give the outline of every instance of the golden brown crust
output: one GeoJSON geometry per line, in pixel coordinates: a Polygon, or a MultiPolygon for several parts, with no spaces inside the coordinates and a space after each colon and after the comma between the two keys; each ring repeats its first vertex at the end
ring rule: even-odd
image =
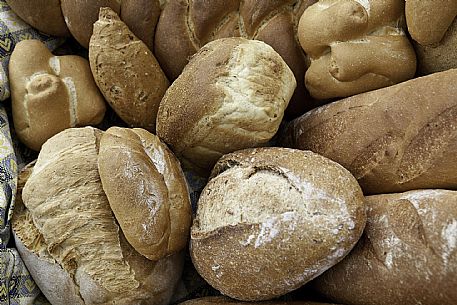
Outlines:
{"type": "Polygon", "coordinates": [[[453,305],[457,299],[457,293],[455,289],[457,282],[455,275],[457,271],[457,205],[457,192],[442,190],[420,190],[397,194],[371,196],[367,197],[368,213],[367,225],[363,236],[352,252],[340,263],[315,280],[315,286],[319,292],[336,301],[349,305],[403,305],[432,304],[453,305]]]}
{"type": "Polygon", "coordinates": [[[415,41],[424,46],[439,43],[457,15],[457,2],[454,0],[406,0],[405,14],[409,32],[415,41]]]}
{"type": "Polygon", "coordinates": [[[355,0],[324,0],[309,7],[302,15],[298,28],[298,36],[302,47],[311,59],[311,64],[306,73],[305,79],[306,87],[314,98],[323,99],[348,96],[392,85],[413,77],[416,69],[416,60],[414,51],[401,26],[404,12],[403,2],[395,0],[367,1],[355,0]]]}
{"type": "Polygon", "coordinates": [[[241,38],[227,38],[210,42],[196,54],[180,76],[167,91],[160,105],[157,120],[157,134],[171,147],[180,160],[203,172],[208,172],[222,154],[245,148],[263,145],[273,137],[277,130],[295,86],[295,80],[291,71],[279,55],[270,47],[263,42],[248,40],[241,38]]]}
{"type": "Polygon", "coordinates": [[[232,0],[228,1],[219,0],[210,2],[201,0],[189,1],[185,0],[172,0],[167,3],[162,13],[157,27],[155,43],[155,53],[165,72],[170,79],[177,78],[187,63],[189,58],[208,42],[221,38],[239,36],[244,38],[261,40],[271,45],[284,59],[294,73],[298,83],[297,90],[292,100],[288,115],[296,117],[306,109],[311,108],[307,100],[306,90],[302,81],[306,70],[305,57],[295,36],[296,28],[299,17],[305,8],[317,1],[313,0],[249,1],[232,0]]]}
{"type": "Polygon", "coordinates": [[[244,305],[248,304],[257,305],[330,305],[332,304],[303,301],[273,301],[257,302],[249,303],[237,301],[226,297],[207,297],[196,299],[190,300],[179,304],[182,305],[208,305],[219,304],[244,305]]]}
{"type": "Polygon", "coordinates": [[[191,216],[189,196],[185,179],[180,167],[179,163],[168,149],[157,137],[142,129],[128,129],[113,127],[106,131],[101,140],[98,161],[99,171],[104,190],[108,198],[112,210],[129,243],[140,253],[149,259],[154,261],[181,251],[187,244],[191,216]]]}
{"type": "Polygon", "coordinates": [[[342,164],[346,168],[357,178],[364,191],[369,194],[376,194],[424,188],[436,188],[457,189],[457,162],[455,152],[457,148],[457,100],[455,92],[455,84],[457,80],[457,71],[455,69],[416,79],[387,88],[351,97],[314,110],[297,119],[291,123],[285,137],[290,143],[283,143],[295,148],[311,150],[342,164]]]}
{"type": "Polygon", "coordinates": [[[88,61],[81,57],[71,55],[65,56],[53,56],[43,43],[37,40],[26,40],[18,43],[12,54],[9,66],[9,73],[12,99],[13,117],[16,131],[20,140],[29,147],[35,150],[39,150],[42,144],[52,136],[67,128],[101,123],[105,112],[105,102],[94,82],[88,61]],[[30,62],[33,56],[33,64],[30,62]]]}
{"type": "Polygon", "coordinates": [[[60,0],[37,0],[33,1],[27,0],[6,0],[6,1],[13,11],[22,19],[33,27],[46,34],[58,36],[70,36],[70,33],[65,22],[61,9],[60,0]]]}
{"type": "Polygon", "coordinates": [[[214,287],[224,294],[236,299],[247,301],[268,300],[296,289],[317,276],[342,259],[355,244],[362,233],[365,220],[365,209],[362,192],[355,180],[344,168],[329,160],[313,153],[281,148],[257,148],[232,153],[221,158],[213,170],[212,178],[203,191],[198,204],[198,210],[191,232],[191,255],[197,271],[214,287]]]}
{"type": "Polygon", "coordinates": [[[119,18],[114,11],[108,8],[101,8],[100,13],[100,18],[94,25],[94,32],[91,39],[89,49],[89,59],[91,68],[97,84],[110,105],[121,118],[132,127],[139,127],[154,131],[157,112],[160,102],[168,87],[169,83],[154,56],[145,44],[137,38],[119,18]]]}

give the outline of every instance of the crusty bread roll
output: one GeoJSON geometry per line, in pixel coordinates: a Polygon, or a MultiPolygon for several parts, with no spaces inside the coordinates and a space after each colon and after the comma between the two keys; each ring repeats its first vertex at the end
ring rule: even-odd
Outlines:
{"type": "Polygon", "coordinates": [[[457,189],[457,113],[457,69],[454,69],[405,82],[391,87],[351,97],[314,110],[293,121],[285,133],[283,145],[313,151],[334,160],[346,168],[357,178],[365,193],[372,194],[386,193],[425,188],[434,188],[457,189]]]}
{"type": "Polygon", "coordinates": [[[89,52],[90,66],[96,82],[101,91],[110,105],[123,120],[132,127],[139,127],[154,131],[159,104],[169,85],[168,81],[154,56],[145,44],[137,38],[119,18],[115,12],[109,8],[101,8],[99,20],[94,25],[94,31],[90,41],[89,52]]]}
{"type": "Polygon", "coordinates": [[[65,304],[168,304],[182,268],[182,257],[179,253],[154,262],[147,259],[135,251],[125,239],[116,222],[102,188],[97,166],[99,141],[102,134],[98,129],[88,128],[68,129],[51,138],[44,144],[32,173],[24,187],[22,197],[25,207],[14,211],[13,229],[18,249],[24,261],[41,290],[53,305],[65,304]]]}
{"type": "Polygon", "coordinates": [[[409,31],[412,37],[416,41],[415,46],[418,59],[418,69],[421,74],[428,74],[453,68],[457,68],[457,1],[453,0],[408,0],[406,3],[406,18],[409,31]]]}
{"type": "Polygon", "coordinates": [[[314,98],[323,99],[338,97],[344,97],[388,86],[404,81],[413,77],[416,69],[416,59],[414,51],[403,30],[402,23],[404,16],[404,2],[396,0],[322,0],[306,9],[302,16],[298,28],[298,35],[301,45],[311,60],[311,64],[306,73],[305,80],[306,87],[314,98]]]}
{"type": "Polygon", "coordinates": [[[272,46],[281,56],[292,70],[298,83],[295,93],[287,110],[287,115],[294,118],[313,107],[303,82],[306,69],[308,65],[296,37],[296,31],[299,18],[306,8],[318,0],[265,0],[261,1],[253,0],[242,1],[238,0],[214,0],[210,1],[202,0],[187,1],[169,0],[163,10],[157,25],[155,44],[155,54],[169,79],[176,79],[180,74],[188,62],[190,57],[208,42],[221,38],[238,36],[250,39],[260,40],[272,46]]]}
{"type": "Polygon", "coordinates": [[[42,32],[56,36],[70,36],[70,34],[61,11],[61,0],[36,0],[32,1],[28,0],[6,0],[7,3],[16,14],[28,24],[42,32]]]}
{"type": "Polygon", "coordinates": [[[62,56],[53,56],[44,44],[37,40],[24,40],[17,44],[11,56],[9,67],[9,72],[12,102],[13,119],[16,132],[20,140],[33,150],[39,150],[42,144],[48,139],[59,132],[67,128],[81,126],[98,124],[102,121],[105,111],[105,102],[96,85],[91,73],[88,61],[81,57],[72,55],[62,56]]]}
{"type": "Polygon", "coordinates": [[[184,164],[202,172],[209,171],[215,163],[223,154],[245,148],[265,145],[277,132],[285,110],[294,90],[296,82],[293,74],[287,65],[273,49],[265,43],[241,38],[225,38],[208,43],[192,59],[178,79],[170,86],[161,102],[157,118],[157,135],[169,145],[177,156],[184,164]]]}
{"type": "Polygon", "coordinates": [[[442,190],[419,190],[400,194],[380,195],[367,197],[368,213],[367,225],[363,236],[355,248],[343,261],[316,279],[315,286],[318,291],[336,301],[348,305],[415,305],[419,304],[436,305],[455,305],[457,301],[457,232],[457,192],[442,190]]]}
{"type": "Polygon", "coordinates": [[[224,297],[205,297],[203,298],[195,299],[184,302],[179,305],[215,305],[213,304],[221,305],[225,304],[238,305],[249,305],[247,304],[256,305],[330,305],[332,304],[303,301],[273,301],[255,302],[247,303],[234,300],[224,297]]]}
{"type": "Polygon", "coordinates": [[[105,132],[101,139],[98,163],[100,176],[103,187],[115,216],[124,234],[129,242],[139,253],[152,260],[157,260],[180,251],[187,246],[191,217],[191,208],[189,194],[186,181],[178,161],[165,145],[154,135],[142,129],[128,129],[116,127],[112,127],[105,132]]]}
{"type": "Polygon", "coordinates": [[[212,178],[203,191],[199,200],[197,214],[191,229],[190,253],[197,270],[209,284],[229,297],[245,301],[268,300],[298,288],[340,261],[353,247],[361,235],[365,224],[365,210],[364,199],[360,188],[353,176],[341,166],[332,161],[311,152],[280,148],[259,148],[245,150],[226,155],[219,160],[212,172],[212,178]]]}

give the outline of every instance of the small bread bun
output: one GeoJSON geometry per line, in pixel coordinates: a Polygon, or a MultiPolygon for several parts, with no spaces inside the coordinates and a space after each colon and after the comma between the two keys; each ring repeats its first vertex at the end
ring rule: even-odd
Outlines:
{"type": "Polygon", "coordinates": [[[185,178],[178,161],[167,147],[154,135],[142,129],[131,129],[112,127],[105,132],[101,138],[98,162],[99,173],[103,187],[111,208],[124,234],[131,245],[141,254],[154,261],[182,250],[187,244],[191,218],[191,208],[189,195],[185,178]]]}
{"type": "Polygon", "coordinates": [[[361,239],[352,252],[340,263],[316,279],[315,286],[318,291],[333,300],[348,305],[411,305],[424,304],[455,305],[457,301],[457,217],[457,192],[444,190],[418,190],[404,193],[379,195],[366,197],[368,212],[367,226],[361,239]]]}
{"type": "Polygon", "coordinates": [[[196,269],[208,283],[225,295],[243,301],[268,300],[282,295],[300,287],[340,261],[353,247],[362,233],[366,220],[363,194],[354,177],[339,164],[311,152],[280,148],[260,148],[244,150],[227,155],[218,161],[212,173],[211,179],[203,191],[199,200],[197,214],[191,230],[191,256],[196,269]]]}
{"type": "Polygon", "coordinates": [[[166,142],[185,165],[207,173],[222,155],[236,150],[264,145],[276,134],[288,103],[294,91],[296,83],[293,73],[278,53],[265,43],[241,38],[226,38],[210,42],[195,55],[179,77],[169,88],[160,105],[157,117],[157,135],[166,142]]]}

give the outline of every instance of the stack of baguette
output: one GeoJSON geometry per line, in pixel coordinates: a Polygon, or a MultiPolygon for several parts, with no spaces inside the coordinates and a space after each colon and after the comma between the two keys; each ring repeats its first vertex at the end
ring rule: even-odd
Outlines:
{"type": "Polygon", "coordinates": [[[9,66],[12,95],[12,117],[18,138],[37,153],[37,160],[21,170],[12,226],[16,245],[33,278],[51,304],[222,304],[307,305],[324,304],[367,305],[457,305],[457,1],[382,0],[184,1],[43,1],[39,9],[28,1],[7,0],[20,17],[45,33],[72,37],[89,51],[87,55],[54,56],[38,41],[21,41],[13,52],[9,66]],[[186,254],[195,270],[218,296],[190,299],[198,294],[189,287],[183,264],[186,254]],[[205,182],[191,202],[189,191],[195,189],[193,176],[205,182]],[[110,121],[105,112],[118,117],[110,121]]]}

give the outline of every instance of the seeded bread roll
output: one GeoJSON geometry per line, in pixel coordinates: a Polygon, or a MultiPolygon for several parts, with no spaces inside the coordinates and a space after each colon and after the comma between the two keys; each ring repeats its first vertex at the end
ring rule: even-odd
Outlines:
{"type": "Polygon", "coordinates": [[[61,9],[61,0],[36,0],[32,1],[28,0],[6,0],[7,3],[16,14],[28,24],[42,32],[56,36],[70,36],[70,33],[65,22],[61,9]]]}
{"type": "Polygon", "coordinates": [[[416,68],[416,57],[413,49],[402,27],[404,22],[404,2],[397,0],[322,0],[307,9],[301,17],[298,29],[298,37],[302,47],[310,58],[311,64],[306,73],[305,80],[306,87],[314,98],[323,99],[348,96],[392,85],[410,79],[414,76],[416,68]]]}
{"type": "Polygon", "coordinates": [[[282,148],[260,148],[240,151],[225,156],[219,160],[212,172],[212,178],[203,191],[199,200],[197,214],[192,227],[190,250],[193,262],[200,275],[223,294],[239,300],[248,301],[268,300],[282,295],[300,287],[340,261],[353,247],[362,233],[366,219],[364,200],[361,190],[353,176],[339,164],[313,153],[282,148]]]}
{"type": "Polygon", "coordinates": [[[397,192],[425,188],[457,189],[457,103],[457,70],[455,69],[404,82],[394,86],[351,97],[314,110],[293,121],[286,132],[282,145],[316,152],[339,163],[349,170],[358,180],[365,193],[370,194],[397,192]]]}
{"type": "Polygon", "coordinates": [[[154,135],[142,129],[129,129],[113,127],[105,132],[100,142],[100,150],[98,160],[98,166],[103,188],[108,198],[110,206],[124,234],[129,242],[139,253],[152,260],[157,260],[178,252],[186,247],[188,238],[191,219],[191,209],[189,195],[185,178],[178,161],[165,145],[154,135]]]}
{"type": "Polygon", "coordinates": [[[237,38],[225,38],[208,43],[192,59],[178,79],[168,89],[160,105],[157,117],[157,135],[167,143],[185,166],[207,173],[222,155],[240,149],[265,145],[277,132],[285,110],[294,90],[296,82],[293,74],[281,57],[269,46],[263,42],[237,38]]]}
{"type": "Polygon", "coordinates": [[[11,56],[9,67],[9,72],[12,102],[13,119],[16,132],[20,140],[31,149],[38,151],[46,140],[66,128],[97,124],[102,121],[106,109],[104,100],[95,83],[87,60],[81,57],[72,55],[62,56],[53,56],[44,44],[37,40],[24,40],[17,44],[11,56]]]}
{"type": "Polygon", "coordinates": [[[110,8],[101,8],[99,20],[94,25],[94,31],[90,41],[89,52],[90,66],[96,82],[101,91],[110,105],[119,116],[123,120],[131,127],[140,127],[151,131],[155,130],[156,117],[160,102],[168,87],[169,83],[154,56],[145,44],[137,38],[110,8]]]}
{"type": "Polygon", "coordinates": [[[135,251],[125,239],[114,218],[107,199],[103,191],[97,167],[98,150],[101,131],[89,128],[68,129],[53,137],[44,144],[32,173],[25,185],[22,196],[25,207],[17,209],[13,222],[13,230],[18,250],[32,275],[47,298],[53,305],[66,304],[168,304],[182,269],[182,256],[178,254],[154,262],[145,258],[135,251]]]}
{"type": "Polygon", "coordinates": [[[256,302],[250,303],[242,302],[234,300],[224,297],[207,297],[203,298],[195,299],[181,303],[181,305],[211,305],[216,304],[221,305],[225,304],[238,305],[244,305],[242,304],[249,305],[247,304],[256,305],[332,305],[325,303],[309,302],[305,301],[274,301],[256,302]]]}
{"type": "Polygon", "coordinates": [[[338,302],[349,305],[408,305],[427,304],[454,305],[457,301],[457,236],[457,192],[442,190],[421,190],[398,194],[370,196],[366,198],[368,209],[368,219],[364,235],[352,252],[340,263],[316,279],[315,286],[319,292],[338,302]]]}

